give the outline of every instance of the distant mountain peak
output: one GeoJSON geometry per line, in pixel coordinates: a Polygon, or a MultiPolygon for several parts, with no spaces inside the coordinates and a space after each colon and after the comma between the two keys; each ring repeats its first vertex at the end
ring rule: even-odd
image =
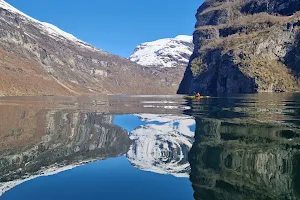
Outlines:
{"type": "Polygon", "coordinates": [[[170,67],[187,66],[189,61],[190,56],[193,51],[193,40],[192,36],[183,35],[179,35],[174,38],[170,38],[160,39],[155,41],[143,43],[137,46],[133,54],[128,58],[132,61],[144,66],[155,66],[164,68],[165,67],[170,67]]]}

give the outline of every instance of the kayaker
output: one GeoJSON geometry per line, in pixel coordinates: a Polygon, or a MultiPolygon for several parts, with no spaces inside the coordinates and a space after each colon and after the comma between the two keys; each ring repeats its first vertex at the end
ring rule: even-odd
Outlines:
{"type": "Polygon", "coordinates": [[[195,98],[200,98],[201,96],[199,92],[195,95],[197,97],[195,98]]]}

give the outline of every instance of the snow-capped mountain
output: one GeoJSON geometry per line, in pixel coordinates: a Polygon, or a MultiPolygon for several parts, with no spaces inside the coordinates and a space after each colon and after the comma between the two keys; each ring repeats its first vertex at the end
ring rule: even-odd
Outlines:
{"type": "Polygon", "coordinates": [[[103,94],[168,94],[176,92],[178,85],[171,87],[174,79],[166,80],[166,72],[145,68],[127,59],[111,54],[86,43],[80,40],[74,36],[61,30],[57,27],[51,24],[39,21],[27,15],[13,7],[3,0],[0,0],[0,23],[1,27],[0,36],[0,55],[3,61],[0,65],[4,70],[0,70],[0,75],[3,79],[0,84],[0,94],[7,95],[62,95],[103,94]]]}
{"type": "Polygon", "coordinates": [[[156,41],[143,43],[136,47],[133,54],[128,58],[132,61],[144,66],[172,67],[176,67],[181,66],[185,67],[188,65],[189,59],[193,52],[194,47],[193,40],[192,36],[179,35],[178,37],[172,38],[161,39],[156,41]]]}
{"type": "Polygon", "coordinates": [[[190,129],[195,124],[195,120],[190,117],[184,116],[165,115],[143,114],[138,115],[142,120],[148,123],[139,127],[130,133],[130,139],[134,141],[127,154],[127,157],[131,164],[139,169],[153,172],[161,174],[170,174],[179,177],[189,177],[190,167],[188,160],[188,153],[192,146],[194,139],[194,132],[190,129]]]}

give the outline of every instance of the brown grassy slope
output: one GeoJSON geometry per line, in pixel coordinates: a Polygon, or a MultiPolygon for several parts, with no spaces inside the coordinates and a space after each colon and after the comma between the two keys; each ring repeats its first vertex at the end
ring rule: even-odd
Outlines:
{"type": "MultiPolygon", "coordinates": [[[[81,95],[85,94],[89,95],[102,94],[174,94],[177,89],[179,83],[182,75],[185,69],[180,67],[172,72],[173,69],[155,69],[143,71],[143,67],[137,67],[135,72],[119,69],[111,69],[113,74],[101,79],[94,78],[94,79],[83,78],[92,85],[90,90],[82,85],[65,80],[62,79],[58,80],[50,73],[44,71],[39,63],[33,59],[23,58],[21,56],[0,49],[0,94],[3,95],[15,96],[30,95],[55,95],[64,96],[81,95]],[[158,87],[159,84],[166,85],[163,87],[158,87]]],[[[68,73],[68,76],[77,78],[78,74],[72,74],[72,70],[66,70],[61,73],[68,73]]]]}
{"type": "Polygon", "coordinates": [[[2,50],[0,50],[0,94],[5,95],[17,96],[22,95],[42,95],[46,94],[51,95],[71,95],[75,93],[60,84],[52,77],[41,69],[39,65],[36,61],[27,59],[2,50]]]}

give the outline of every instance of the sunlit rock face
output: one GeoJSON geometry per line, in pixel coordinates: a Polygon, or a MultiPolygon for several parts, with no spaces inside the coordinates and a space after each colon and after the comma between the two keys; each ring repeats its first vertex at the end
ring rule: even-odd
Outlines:
{"type": "MultiPolygon", "coordinates": [[[[22,183],[31,179],[41,176],[46,176],[59,173],[63,171],[68,170],[87,163],[112,157],[116,157],[125,154],[128,150],[131,142],[126,131],[112,124],[113,117],[109,115],[105,115],[95,112],[81,112],[65,110],[55,110],[35,115],[42,118],[39,123],[31,124],[19,123],[28,117],[32,118],[32,115],[22,114],[23,118],[15,116],[15,119],[21,121],[13,126],[22,125],[15,129],[20,130],[19,135],[13,135],[11,140],[17,140],[22,140],[23,131],[29,128],[38,135],[32,137],[36,141],[33,143],[15,145],[13,148],[0,149],[1,154],[0,161],[0,196],[5,192],[22,183]]],[[[6,127],[8,132],[13,127],[6,127]]],[[[0,123],[5,125],[5,120],[0,123]]],[[[15,112],[16,116],[20,114],[15,112]]],[[[26,111],[20,113],[26,113],[26,111]]],[[[16,144],[12,141],[11,143],[16,144]]]]}
{"type": "Polygon", "coordinates": [[[196,118],[196,124],[195,142],[189,154],[189,161],[191,165],[191,170],[190,179],[195,192],[194,196],[196,200],[237,199],[300,199],[299,183],[300,159],[300,152],[298,146],[300,133],[298,129],[283,126],[266,124],[241,124],[227,123],[220,120],[211,119],[207,120],[196,118]]]}
{"type": "Polygon", "coordinates": [[[139,127],[130,133],[130,139],[134,141],[127,154],[128,160],[136,167],[143,170],[163,174],[171,174],[177,177],[188,177],[190,170],[190,166],[188,162],[188,152],[192,146],[194,134],[192,129],[196,122],[191,117],[183,116],[161,115],[149,115],[144,114],[138,115],[146,124],[139,127]]]}

